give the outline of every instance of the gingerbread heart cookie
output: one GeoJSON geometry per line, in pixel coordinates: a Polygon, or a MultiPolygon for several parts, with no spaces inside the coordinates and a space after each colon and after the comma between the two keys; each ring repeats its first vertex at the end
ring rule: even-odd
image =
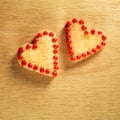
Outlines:
{"type": "Polygon", "coordinates": [[[58,46],[57,39],[55,33],[52,32],[48,30],[44,30],[44,31],[38,33],[36,37],[34,39],[32,45],[31,43],[27,43],[22,46],[18,49],[18,61],[21,66],[32,71],[33,71],[46,75],[53,77],[57,76],[58,68],[59,70],[58,63],[58,46]]]}
{"type": "Polygon", "coordinates": [[[95,29],[88,29],[86,25],[85,26],[85,22],[81,19],[82,20],[78,20],[75,18],[73,18],[72,21],[68,21],[66,24],[65,28],[66,36],[66,40],[67,46],[70,56],[70,60],[73,62],[77,62],[86,58],[94,54],[102,49],[106,44],[106,42],[105,42],[107,37],[104,34],[104,33],[99,30],[95,29]]]}

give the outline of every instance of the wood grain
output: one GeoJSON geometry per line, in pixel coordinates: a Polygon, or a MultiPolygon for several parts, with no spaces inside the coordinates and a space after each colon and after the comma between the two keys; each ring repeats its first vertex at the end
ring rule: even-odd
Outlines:
{"type": "Polygon", "coordinates": [[[119,45],[120,41],[120,0],[0,0],[0,120],[120,120],[120,49],[119,45]],[[32,39],[36,33],[44,28],[49,29],[56,32],[59,40],[60,50],[60,71],[59,76],[53,79],[45,77],[36,73],[31,72],[20,67],[17,62],[16,57],[16,52],[19,46],[27,42],[31,42],[32,39]],[[63,29],[66,21],[74,17],[81,18],[86,20],[86,24],[90,27],[93,27],[101,29],[107,34],[108,40],[107,45],[104,50],[84,61],[74,64],[69,62],[66,48],[65,43],[64,33],[63,29]]]}

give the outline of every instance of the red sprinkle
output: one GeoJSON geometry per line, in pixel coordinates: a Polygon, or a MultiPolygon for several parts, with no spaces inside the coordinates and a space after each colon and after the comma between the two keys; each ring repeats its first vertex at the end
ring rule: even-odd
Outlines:
{"type": "Polygon", "coordinates": [[[28,43],[26,46],[26,49],[30,49],[31,47],[30,43],[29,45],[28,43]]]}
{"type": "Polygon", "coordinates": [[[84,20],[81,19],[79,22],[79,24],[84,24],[84,20]]]}
{"type": "Polygon", "coordinates": [[[86,57],[86,54],[84,53],[81,54],[82,57],[86,57]]]}
{"type": "Polygon", "coordinates": [[[67,23],[66,23],[67,28],[68,27],[72,24],[69,20],[67,23]]]}
{"type": "Polygon", "coordinates": [[[88,35],[88,31],[84,31],[84,34],[87,35],[88,35]]]}
{"type": "Polygon", "coordinates": [[[79,60],[81,57],[82,56],[78,55],[75,57],[79,60]]]}
{"type": "Polygon", "coordinates": [[[103,33],[100,31],[98,31],[98,34],[101,35],[103,33]]]}
{"type": "Polygon", "coordinates": [[[38,68],[38,66],[36,64],[33,68],[34,71],[35,69],[35,72],[38,68]]]}
{"type": "Polygon", "coordinates": [[[44,72],[44,68],[42,66],[40,69],[41,74],[42,73],[44,72]]]}
{"type": "Polygon", "coordinates": [[[57,49],[58,47],[57,43],[56,45],[55,43],[53,46],[54,49],[57,49]]]}
{"type": "Polygon", "coordinates": [[[87,27],[83,25],[82,24],[81,29],[85,31],[87,28],[87,27]]]}
{"type": "Polygon", "coordinates": [[[52,72],[53,77],[56,77],[57,76],[57,72],[53,71],[55,72],[52,72]]]}
{"type": "Polygon", "coordinates": [[[54,43],[58,40],[55,38],[53,38],[52,41],[54,43]]]}
{"type": "Polygon", "coordinates": [[[90,33],[91,31],[91,35],[92,33],[94,36],[95,32],[95,29],[91,29],[90,33]]]}
{"type": "Polygon", "coordinates": [[[67,26],[65,29],[65,32],[70,32],[70,30],[67,26]]]}
{"type": "Polygon", "coordinates": [[[58,61],[54,61],[53,64],[56,65],[58,64],[58,61]]]}
{"type": "Polygon", "coordinates": [[[18,59],[21,60],[24,58],[20,55],[18,55],[18,59]]]}
{"type": "Polygon", "coordinates": [[[53,60],[57,60],[59,58],[57,56],[53,56],[53,60]]]}
{"type": "Polygon", "coordinates": [[[37,45],[35,44],[33,44],[32,48],[33,50],[37,49],[37,45]]]}
{"type": "Polygon", "coordinates": [[[43,36],[41,35],[43,34],[39,33],[38,34],[36,37],[39,38],[43,36]]]}
{"type": "Polygon", "coordinates": [[[107,44],[105,42],[101,42],[101,45],[105,46],[107,44]]]}
{"type": "Polygon", "coordinates": [[[33,43],[35,43],[35,45],[38,41],[38,39],[36,38],[34,38],[33,43]]]}
{"type": "Polygon", "coordinates": [[[53,37],[54,35],[53,31],[52,33],[51,31],[49,34],[50,37],[53,37]]]}
{"type": "Polygon", "coordinates": [[[77,23],[79,21],[75,18],[73,18],[72,22],[75,23],[77,23]]]}
{"type": "Polygon", "coordinates": [[[23,53],[24,49],[22,47],[18,49],[18,54],[19,54],[23,53]]]}
{"type": "Polygon", "coordinates": [[[46,69],[45,73],[48,74],[50,74],[50,70],[48,69],[46,69]]]}
{"type": "Polygon", "coordinates": [[[102,35],[102,40],[105,41],[107,37],[104,35],[102,35]]]}
{"type": "Polygon", "coordinates": [[[22,61],[21,64],[22,66],[26,66],[27,62],[26,64],[26,61],[22,61]]]}
{"type": "Polygon", "coordinates": [[[60,68],[56,66],[55,65],[54,70],[58,70],[60,68]]]}
{"type": "Polygon", "coordinates": [[[49,32],[45,31],[44,30],[43,35],[47,35],[48,33],[49,32]]]}
{"type": "Polygon", "coordinates": [[[87,51],[87,55],[91,55],[91,52],[89,51],[87,51]]]}
{"type": "Polygon", "coordinates": [[[93,48],[92,51],[93,52],[95,53],[96,51],[97,50],[93,48]]]}
{"type": "Polygon", "coordinates": [[[66,43],[69,44],[73,41],[70,40],[66,40],[66,43]]]}
{"type": "Polygon", "coordinates": [[[99,45],[97,45],[96,48],[99,49],[102,47],[99,45]]]}
{"type": "Polygon", "coordinates": [[[55,54],[59,53],[58,52],[58,50],[54,49],[53,52],[55,54]]]}
{"type": "Polygon", "coordinates": [[[71,57],[71,61],[75,61],[75,58],[71,57]]]}
{"type": "Polygon", "coordinates": [[[72,35],[66,34],[66,38],[70,38],[71,36],[72,35]]]}
{"type": "Polygon", "coordinates": [[[28,68],[32,68],[32,64],[30,63],[28,63],[28,68]]]}
{"type": "Polygon", "coordinates": [[[72,50],[72,47],[69,45],[66,47],[70,50],[72,50]]]}
{"type": "Polygon", "coordinates": [[[73,51],[69,51],[69,53],[71,56],[75,53],[73,51]]]}

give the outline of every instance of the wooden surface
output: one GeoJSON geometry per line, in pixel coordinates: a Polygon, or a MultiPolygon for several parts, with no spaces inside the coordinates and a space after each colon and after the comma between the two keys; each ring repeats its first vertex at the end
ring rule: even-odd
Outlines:
{"type": "Polygon", "coordinates": [[[0,0],[0,120],[120,120],[120,32],[120,0],[0,0]],[[26,42],[30,42],[36,33],[44,28],[49,29],[56,32],[59,40],[60,50],[60,71],[59,76],[54,79],[52,79],[24,69],[19,66],[16,59],[16,52],[19,47],[26,42]],[[63,29],[65,22],[74,17],[81,18],[86,20],[86,24],[91,27],[102,29],[108,36],[108,40],[107,45],[104,50],[84,61],[74,64],[70,63],[68,59],[63,29]]]}

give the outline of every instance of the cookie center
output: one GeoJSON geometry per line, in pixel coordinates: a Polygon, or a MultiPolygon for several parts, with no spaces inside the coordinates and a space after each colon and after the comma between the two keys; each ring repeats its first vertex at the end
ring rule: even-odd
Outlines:
{"type": "Polygon", "coordinates": [[[53,62],[52,64],[53,58],[53,43],[51,42],[51,38],[47,36],[43,36],[45,37],[39,38],[39,40],[37,44],[37,49],[34,50],[30,49],[29,50],[25,50],[22,55],[24,58],[28,63],[32,63],[33,65],[37,65],[39,67],[49,68],[50,70],[54,70],[52,69],[53,67],[53,62]]]}
{"type": "Polygon", "coordinates": [[[72,43],[71,42],[73,49],[74,52],[75,50],[74,54],[75,56],[82,53],[87,53],[85,52],[92,50],[90,49],[97,47],[95,46],[101,43],[101,41],[102,41],[100,36],[96,34],[94,35],[90,34],[90,33],[87,35],[85,35],[83,30],[82,30],[80,25],[77,23],[76,24],[72,24],[70,27],[71,31],[70,32],[72,43]],[[77,24],[79,25],[76,25],[77,24]]]}

